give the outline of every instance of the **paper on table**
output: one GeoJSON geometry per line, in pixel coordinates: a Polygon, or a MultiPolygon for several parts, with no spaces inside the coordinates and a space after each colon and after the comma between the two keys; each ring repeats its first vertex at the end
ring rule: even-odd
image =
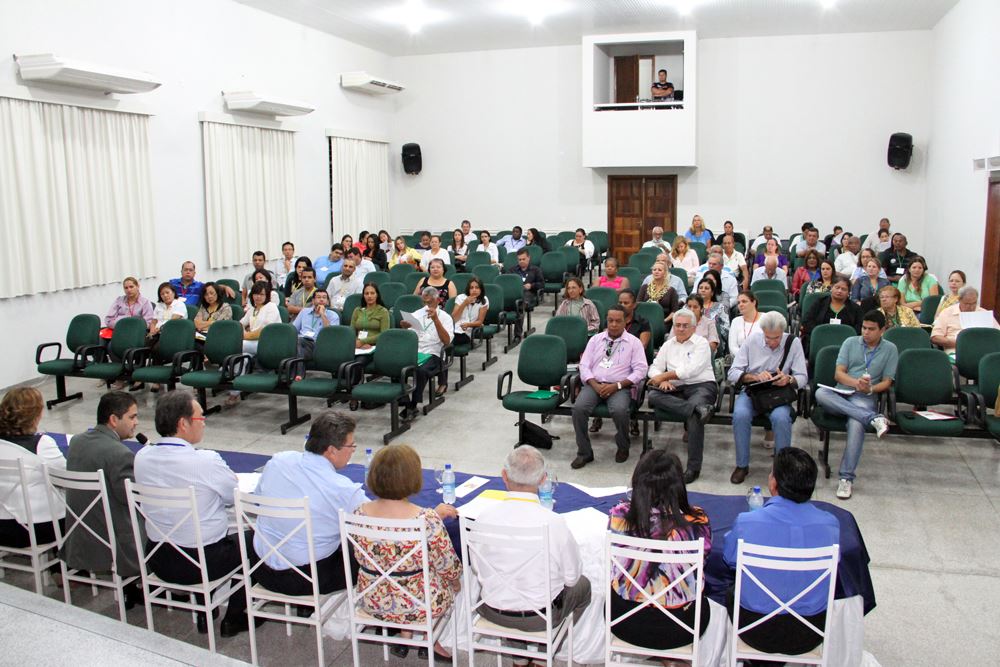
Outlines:
{"type": "Polygon", "coordinates": [[[991,328],[995,325],[991,311],[982,310],[984,311],[966,312],[960,312],[960,322],[963,330],[971,328],[991,328]]]}
{"type": "Polygon", "coordinates": [[[467,503],[457,508],[460,515],[473,520],[478,519],[481,512],[490,507],[494,506],[506,498],[506,492],[501,490],[488,490],[484,491],[467,503]]]}
{"type": "Polygon", "coordinates": [[[238,486],[240,491],[244,493],[254,493],[258,485],[261,475],[260,473],[252,472],[247,473],[236,473],[238,480],[238,486]]]}
{"type": "Polygon", "coordinates": [[[375,353],[375,346],[373,346],[365,349],[357,348],[355,350],[355,355],[367,355],[375,353]]]}
{"type": "Polygon", "coordinates": [[[401,320],[407,322],[419,331],[424,329],[424,323],[418,318],[413,315],[413,313],[403,311],[401,314],[401,320]]]}
{"type": "Polygon", "coordinates": [[[566,521],[568,527],[578,541],[582,541],[582,536],[587,535],[600,535],[601,538],[608,527],[608,515],[594,508],[583,508],[583,509],[572,511],[561,515],[566,521]]]}
{"type": "Polygon", "coordinates": [[[470,493],[481,487],[489,481],[487,478],[476,476],[471,477],[460,485],[456,487],[455,493],[457,498],[463,498],[470,493]]]}
{"type": "Polygon", "coordinates": [[[915,411],[916,414],[926,419],[934,421],[941,420],[951,420],[958,419],[958,417],[935,411],[915,411]]]}
{"type": "Polygon", "coordinates": [[[850,395],[856,392],[855,390],[849,389],[842,389],[835,386],[826,385],[818,382],[818,387],[825,388],[843,395],[850,395]]]}
{"type": "Polygon", "coordinates": [[[568,485],[578,489],[586,494],[596,498],[622,494],[627,491],[627,486],[596,487],[590,487],[580,484],[571,482],[567,482],[568,485]]]}

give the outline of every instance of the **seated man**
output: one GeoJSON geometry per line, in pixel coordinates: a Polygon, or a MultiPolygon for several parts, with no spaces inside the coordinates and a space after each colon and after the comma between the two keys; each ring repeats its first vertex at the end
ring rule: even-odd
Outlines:
{"type": "Polygon", "coordinates": [[[776,239],[780,245],[781,240],[779,236],[774,234],[772,225],[765,225],[760,236],[759,236],[751,243],[749,251],[756,252],[758,247],[762,245],[766,247],[767,241],[772,238],[776,239]]]}
{"type": "MultiPolygon", "coordinates": [[[[808,381],[807,366],[801,342],[790,334],[785,332],[786,322],[782,313],[772,311],[762,314],[759,319],[760,330],[749,335],[736,354],[728,373],[729,382],[738,387],[753,383],[773,380],[774,386],[806,387],[808,381]]],[[[736,454],[736,466],[729,481],[734,484],[744,483],[749,471],[751,427],[753,418],[757,415],[751,398],[744,389],[737,395],[733,415],[733,426],[736,454]]],[[[773,408],[768,415],[775,438],[774,450],[781,450],[791,445],[794,406],[790,403],[773,408]]]]}
{"type": "Polygon", "coordinates": [[[471,226],[471,222],[468,220],[463,220],[461,223],[460,228],[464,238],[465,243],[467,244],[472,242],[478,240],[476,236],[473,232],[471,226]]]}
{"type": "MultiPolygon", "coordinates": [[[[672,265],[672,261],[669,253],[661,253],[656,258],[655,263],[664,263],[668,272],[667,277],[669,286],[673,288],[677,294],[681,301],[687,297],[687,290],[686,281],[668,271],[672,265]]],[[[642,285],[648,285],[652,280],[652,275],[648,275],[643,280],[642,285]]]]}
{"type": "Polygon", "coordinates": [[[860,238],[855,236],[851,236],[844,239],[844,243],[842,251],[837,257],[834,264],[835,271],[839,274],[852,276],[858,264],[861,248],[860,238]]]}
{"type": "Polygon", "coordinates": [[[170,278],[170,284],[174,287],[178,300],[190,306],[199,306],[203,284],[195,279],[196,269],[194,262],[190,261],[186,261],[182,263],[180,278],[170,278]]]}
{"type": "Polygon", "coordinates": [[[881,265],[891,282],[895,283],[905,276],[910,262],[917,254],[908,249],[906,236],[900,233],[892,234],[891,241],[891,248],[881,253],[879,257],[881,265]]]}
{"type": "Polygon", "coordinates": [[[826,255],[826,245],[821,241],[819,241],[819,231],[814,227],[809,227],[803,231],[803,236],[796,245],[795,251],[796,257],[804,257],[812,250],[816,250],[822,257],[826,255]]]}
{"type": "Polygon", "coordinates": [[[353,294],[361,294],[363,287],[363,281],[356,271],[356,263],[353,256],[348,256],[342,261],[341,273],[330,280],[326,288],[329,295],[332,308],[340,314],[343,310],[347,297],[353,294]]]}
{"type": "MultiPolygon", "coordinates": [[[[540,268],[530,264],[530,254],[527,249],[522,247],[517,253],[517,264],[509,270],[509,273],[519,276],[523,283],[523,298],[525,310],[529,310],[537,305],[541,292],[544,287],[544,277],[540,268]]],[[[515,324],[515,337],[521,338],[523,330],[523,318],[519,317],[515,324]]]]}
{"type": "MultiPolygon", "coordinates": [[[[954,353],[956,348],[958,335],[963,328],[963,313],[975,313],[990,312],[978,305],[979,295],[975,287],[967,285],[958,290],[959,302],[944,309],[935,318],[931,334],[931,342],[935,345],[941,346],[947,353],[954,353]]],[[[992,328],[1000,328],[1000,324],[991,317],[992,323],[992,328]]]]}
{"type": "MultiPolygon", "coordinates": [[[[86,570],[95,573],[111,572],[113,564],[119,576],[125,578],[139,575],[140,569],[124,485],[126,479],[134,479],[133,467],[134,453],[121,441],[133,437],[138,426],[137,403],[133,396],[124,392],[114,391],[102,394],[97,409],[97,424],[93,429],[74,435],[70,440],[65,469],[72,472],[92,472],[102,471],[107,488],[112,530],[116,540],[115,564],[110,551],[103,541],[109,531],[99,505],[87,511],[95,497],[93,493],[70,489],[66,495],[67,506],[78,516],[83,516],[83,524],[68,534],[59,556],[70,568],[86,570]]],[[[141,583],[137,580],[125,587],[125,607],[130,609],[143,600],[141,583]]]]}
{"type": "Polygon", "coordinates": [[[663,237],[663,228],[659,226],[654,226],[651,231],[651,240],[645,242],[642,246],[643,248],[654,247],[658,249],[663,253],[669,253],[671,249],[670,245],[663,237]]]}
{"type": "Polygon", "coordinates": [[[340,321],[338,314],[328,307],[329,296],[326,290],[318,289],[313,293],[311,307],[300,310],[293,323],[298,333],[298,355],[307,361],[311,361],[314,353],[316,338],[321,330],[326,327],[339,325],[340,321]]]}
{"type": "Polygon", "coordinates": [[[514,226],[510,235],[506,235],[496,242],[497,245],[505,248],[508,253],[516,252],[525,247],[526,241],[523,235],[523,229],[519,226],[514,226]]]}
{"type": "Polygon", "coordinates": [[[685,307],[676,312],[673,319],[672,336],[664,342],[648,371],[649,406],[684,416],[687,431],[688,459],[684,476],[685,484],[690,484],[699,477],[702,465],[704,442],[704,427],[711,418],[718,395],[718,389],[712,364],[712,352],[707,340],[695,333],[696,320],[693,312],[685,307]]]}
{"type": "MultiPolygon", "coordinates": [[[[618,297],[618,304],[625,313],[625,331],[639,339],[646,353],[647,361],[651,358],[649,347],[652,335],[650,323],[636,312],[637,300],[636,293],[627,288],[620,291],[618,297]]],[[[601,417],[592,418],[590,429],[591,433],[599,431],[604,423],[601,417]]],[[[638,419],[633,417],[630,421],[630,428],[629,432],[631,436],[639,436],[638,419]]]]}
{"type": "Polygon", "coordinates": [[[579,363],[579,375],[582,388],[572,407],[572,416],[578,452],[570,466],[576,470],[595,460],[588,430],[589,418],[599,404],[606,404],[616,428],[615,438],[617,449],[615,460],[620,463],[628,460],[630,443],[629,432],[629,421],[631,413],[631,400],[635,397],[636,387],[645,376],[648,366],[642,341],[625,330],[625,312],[619,305],[608,309],[606,330],[590,338],[579,363]]]}
{"type": "MultiPolygon", "coordinates": [[[[360,484],[353,482],[338,472],[347,465],[356,449],[354,435],[356,420],[346,413],[327,410],[313,421],[305,445],[305,451],[285,451],[276,453],[264,467],[255,493],[262,496],[291,499],[308,497],[319,592],[325,594],[346,588],[346,582],[339,525],[339,510],[349,514],[368,500],[360,484]]],[[[254,555],[264,561],[254,573],[253,580],[270,590],[291,595],[312,595],[312,586],[292,566],[298,567],[311,576],[305,566],[309,560],[307,537],[304,530],[288,535],[290,521],[260,516],[253,542],[254,555]],[[287,538],[274,552],[270,550],[287,538]]],[[[357,565],[351,557],[352,568],[356,573],[357,565]]]]}
{"type": "Polygon", "coordinates": [[[759,280],[768,279],[780,280],[787,285],[787,275],[784,269],[778,268],[778,258],[772,255],[766,257],[764,265],[757,268],[753,273],[751,281],[751,286],[759,280]]]}
{"type": "Polygon", "coordinates": [[[301,287],[293,292],[285,301],[285,306],[288,311],[290,317],[295,317],[304,310],[308,309],[311,304],[317,290],[316,277],[316,271],[311,267],[304,267],[300,273],[301,287]]]}
{"type": "MultiPolygon", "coordinates": [[[[502,626],[530,632],[544,631],[545,619],[531,610],[544,610],[547,603],[551,601],[553,627],[571,614],[576,622],[591,600],[591,582],[582,574],[583,566],[579,548],[564,518],[539,504],[538,488],[546,478],[545,462],[538,450],[528,444],[512,450],[506,458],[501,476],[508,491],[505,500],[483,510],[477,519],[478,523],[521,528],[543,526],[548,528],[549,549],[548,582],[545,564],[538,562],[539,554],[532,555],[515,546],[490,548],[488,560],[477,550],[470,554],[471,565],[480,578],[483,603],[476,611],[489,621],[502,626]]],[[[527,665],[526,661],[515,661],[515,665],[527,665]]]]}
{"type": "Polygon", "coordinates": [[[344,251],[341,244],[337,243],[332,245],[328,256],[317,257],[313,262],[313,267],[316,272],[316,281],[320,284],[324,284],[328,276],[340,271],[343,259],[344,251]]]}
{"type": "MultiPolygon", "coordinates": [[[[723,561],[731,568],[736,568],[738,543],[740,539],[752,544],[785,548],[812,548],[827,547],[839,543],[840,525],[836,517],[808,502],[814,491],[817,477],[817,465],[808,453],[795,446],[776,452],[768,483],[770,497],[760,510],[738,513],[731,530],[725,537],[723,561]]],[[[812,650],[824,640],[792,614],[783,611],[740,636],[741,640],[758,651],[785,654],[800,654],[812,650]]],[[[819,574],[815,572],[776,571],[749,568],[765,586],[786,603],[810,585],[819,574]]],[[[744,575],[741,593],[740,626],[746,627],[778,608],[778,604],[758,586],[744,575]]],[[[824,627],[829,582],[823,580],[789,607],[815,626],[824,627]]],[[[727,606],[732,619],[734,594],[731,589],[727,598],[727,606]]]]}
{"type": "Polygon", "coordinates": [[[654,82],[651,87],[651,97],[656,101],[665,101],[673,99],[674,93],[674,87],[672,83],[667,80],[667,70],[661,68],[658,72],[658,80],[654,82]]]}
{"type": "MultiPolygon", "coordinates": [[[[252,258],[253,269],[244,278],[242,284],[242,302],[244,307],[246,307],[248,296],[251,288],[255,282],[254,277],[257,272],[261,270],[266,270],[266,256],[264,252],[258,250],[253,253],[252,258]]],[[[273,274],[269,270],[268,273],[271,277],[271,285],[272,291],[277,290],[278,286],[273,274]]]]}
{"type": "MultiPolygon", "coordinates": [[[[735,244],[736,244],[735,237],[731,234],[727,234],[722,237],[721,242],[723,251],[722,254],[723,266],[742,284],[741,289],[749,289],[750,272],[747,265],[746,258],[742,253],[736,251],[735,244]]],[[[730,304],[735,305],[735,298],[730,304]]]]}
{"type": "Polygon", "coordinates": [[[721,286],[723,295],[727,300],[726,304],[730,307],[735,306],[740,290],[740,286],[734,274],[729,268],[724,266],[723,254],[714,252],[708,256],[707,261],[704,267],[700,267],[693,284],[697,286],[708,270],[714,270],[719,272],[722,280],[721,286]]]}
{"type": "Polygon", "coordinates": [[[362,251],[356,247],[352,247],[347,253],[347,257],[351,258],[354,262],[356,267],[355,271],[355,275],[362,281],[367,274],[379,270],[371,259],[363,256],[362,251]]]}
{"type": "Polygon", "coordinates": [[[861,249],[869,249],[878,252],[879,236],[879,232],[884,231],[888,233],[890,230],[890,220],[884,217],[880,219],[878,228],[875,232],[868,235],[864,242],[861,249]]]}
{"type": "MultiPolygon", "coordinates": [[[[156,403],[155,426],[162,440],[155,446],[147,446],[136,454],[134,463],[135,479],[138,484],[172,489],[194,487],[198,505],[200,530],[209,580],[219,579],[241,565],[239,540],[249,537],[228,532],[229,518],[225,507],[234,503],[233,489],[239,484],[236,476],[216,451],[193,448],[204,438],[205,424],[202,407],[187,390],[175,390],[162,395],[156,403]]],[[[149,566],[156,575],[168,582],[191,585],[201,582],[201,574],[196,564],[198,555],[194,524],[187,511],[180,508],[155,508],[145,522],[148,535],[147,553],[155,551],[149,560],[149,566]],[[178,549],[167,545],[156,548],[168,536],[178,549]]],[[[222,637],[234,636],[248,629],[245,592],[242,582],[234,582],[235,587],[220,627],[222,637]]],[[[198,631],[206,634],[208,621],[203,614],[198,616],[198,631]]]]}
{"type": "Polygon", "coordinates": [[[439,397],[447,391],[447,371],[443,369],[443,358],[444,348],[451,343],[454,329],[453,319],[444,309],[439,307],[439,293],[436,287],[427,286],[420,293],[424,306],[412,314],[421,324],[420,328],[413,327],[409,322],[401,321],[400,328],[412,328],[418,336],[418,353],[430,355],[428,359],[417,367],[414,390],[409,403],[401,416],[405,419],[413,419],[417,414],[417,405],[422,400],[424,390],[431,375],[439,375],[439,385],[436,392],[439,397]]]}
{"type": "Polygon", "coordinates": [[[283,289],[288,275],[295,270],[295,266],[296,260],[294,243],[287,241],[282,244],[282,256],[275,260],[271,268],[279,289],[283,289]]]}
{"type": "Polygon", "coordinates": [[[837,497],[843,499],[851,498],[855,472],[862,453],[866,427],[871,426],[879,439],[889,430],[888,420],[876,411],[876,395],[889,391],[897,370],[898,350],[892,342],[882,339],[886,326],[885,315],[873,309],[863,316],[861,336],[846,339],[840,347],[836,363],[835,379],[838,391],[820,386],[816,393],[816,401],[828,414],[848,417],[846,447],[841,461],[837,497]]]}
{"type": "MultiPolygon", "coordinates": [[[[845,233],[842,226],[836,224],[833,228],[833,233],[826,236],[823,241],[827,248],[832,249],[841,246],[844,239],[845,233]]],[[[845,236],[849,236],[848,232],[845,236]]]]}

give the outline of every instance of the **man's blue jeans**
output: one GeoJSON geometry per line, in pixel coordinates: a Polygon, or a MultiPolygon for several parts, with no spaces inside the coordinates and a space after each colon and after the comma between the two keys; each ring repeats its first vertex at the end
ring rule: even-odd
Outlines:
{"type": "Polygon", "coordinates": [[[858,392],[848,395],[843,395],[821,386],[816,392],[816,400],[830,415],[840,415],[848,417],[847,428],[847,442],[840,466],[839,478],[851,481],[855,480],[855,471],[861,458],[865,436],[865,429],[878,414],[875,410],[875,396],[858,392]]]}
{"type": "MultiPolygon", "coordinates": [[[[740,392],[736,398],[733,415],[733,427],[736,451],[736,467],[748,467],[750,456],[751,422],[756,414],[750,397],[744,392],[740,392]]],[[[791,445],[793,414],[793,405],[784,405],[776,408],[770,412],[769,417],[775,436],[775,452],[791,445]]]]}

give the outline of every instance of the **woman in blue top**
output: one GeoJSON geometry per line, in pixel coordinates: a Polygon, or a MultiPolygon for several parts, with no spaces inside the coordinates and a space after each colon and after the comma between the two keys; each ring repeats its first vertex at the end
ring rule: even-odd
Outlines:
{"type": "Polygon", "coordinates": [[[865,274],[855,281],[851,289],[850,299],[858,304],[867,299],[873,299],[877,298],[878,291],[883,287],[890,284],[887,278],[880,276],[881,264],[876,258],[872,257],[867,260],[864,265],[865,274]]]}
{"type": "Polygon", "coordinates": [[[691,227],[685,232],[684,236],[690,241],[703,243],[707,247],[713,244],[714,240],[713,234],[705,228],[703,220],[701,216],[696,214],[692,220],[691,227]]]}

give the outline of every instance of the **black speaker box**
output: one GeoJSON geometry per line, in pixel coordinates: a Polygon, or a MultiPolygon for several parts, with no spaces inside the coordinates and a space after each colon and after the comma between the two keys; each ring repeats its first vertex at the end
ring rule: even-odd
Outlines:
{"type": "Polygon", "coordinates": [[[405,173],[410,174],[419,174],[422,169],[422,159],[421,150],[419,144],[413,143],[407,143],[402,146],[402,162],[405,173]]]}
{"type": "Polygon", "coordinates": [[[911,158],[913,146],[912,141],[912,135],[905,133],[893,133],[890,138],[888,148],[887,157],[888,165],[895,169],[907,169],[911,158]]]}

